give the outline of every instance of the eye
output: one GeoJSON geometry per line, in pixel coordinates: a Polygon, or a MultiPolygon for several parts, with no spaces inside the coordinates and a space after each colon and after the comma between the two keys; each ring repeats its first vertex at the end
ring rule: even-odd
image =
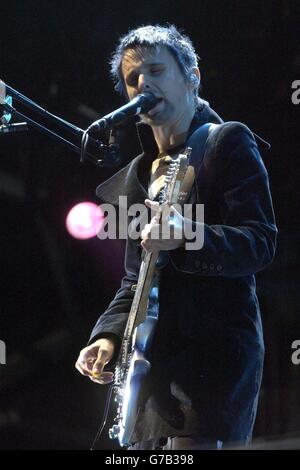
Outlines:
{"type": "Polygon", "coordinates": [[[138,74],[135,74],[133,73],[129,75],[126,79],[126,84],[129,86],[136,86],[138,81],[138,74]]]}
{"type": "Polygon", "coordinates": [[[150,70],[151,75],[158,75],[162,73],[163,71],[163,69],[159,68],[154,68],[150,70]]]}

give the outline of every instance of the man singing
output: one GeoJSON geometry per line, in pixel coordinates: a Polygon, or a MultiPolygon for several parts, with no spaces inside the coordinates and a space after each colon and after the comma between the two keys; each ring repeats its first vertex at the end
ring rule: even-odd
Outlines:
{"type": "Polygon", "coordinates": [[[134,294],[132,287],[136,284],[141,260],[141,247],[150,252],[162,250],[168,254],[168,261],[161,270],[159,288],[159,318],[150,354],[151,369],[144,388],[142,403],[132,438],[132,449],[219,449],[228,444],[246,445],[250,442],[255,419],[263,369],[264,347],[260,311],[255,289],[255,273],[266,268],[273,259],[277,234],[267,173],[257,147],[267,144],[241,123],[223,121],[198,94],[201,80],[197,57],[190,39],[172,26],[144,26],[131,31],[121,39],[111,61],[111,70],[117,89],[129,101],[142,92],[149,92],[159,99],[153,110],[141,115],[137,128],[144,152],[96,189],[101,202],[115,203],[117,195],[127,196],[130,203],[145,201],[147,207],[158,212],[157,196],[164,185],[164,177],[170,162],[185,150],[190,139],[194,138],[194,151],[199,149],[196,177],[190,196],[190,203],[204,204],[205,222],[193,221],[194,226],[203,224],[204,242],[200,249],[186,250],[183,226],[192,222],[176,211],[173,222],[183,237],[158,238],[150,235],[157,229],[158,220],[156,216],[145,227],[139,240],[127,239],[125,261],[126,274],[116,295],[93,329],[88,345],[80,353],[76,366],[79,371],[96,383],[107,384],[113,380],[113,366],[118,353],[134,294]],[[206,137],[198,131],[205,123],[211,123],[206,137]]]}

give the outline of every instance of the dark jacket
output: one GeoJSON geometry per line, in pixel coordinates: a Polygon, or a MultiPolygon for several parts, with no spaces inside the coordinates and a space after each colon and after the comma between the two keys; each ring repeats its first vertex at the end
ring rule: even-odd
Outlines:
{"type": "MultiPolygon", "coordinates": [[[[197,111],[192,122],[189,135],[206,122],[221,123],[209,136],[204,156],[191,198],[205,206],[204,247],[198,251],[185,251],[183,247],[169,252],[169,262],[161,272],[159,305],[160,315],[150,359],[152,367],[145,389],[144,402],[136,428],[135,441],[167,436],[196,435],[228,442],[247,442],[251,437],[256,412],[263,367],[264,347],[260,311],[256,294],[254,274],[270,264],[274,255],[277,230],[275,224],[267,172],[260,155],[257,144],[258,138],[243,124],[236,122],[224,122],[205,104],[197,111]]],[[[118,204],[118,195],[128,195],[128,206],[136,201],[142,203],[147,196],[146,189],[151,162],[157,155],[157,148],[152,136],[142,135],[152,129],[141,126],[140,131],[144,152],[116,174],[97,188],[97,194],[102,201],[118,204]]],[[[137,281],[141,250],[138,242],[128,239],[125,262],[126,273],[120,289],[106,311],[100,317],[91,335],[90,343],[100,336],[111,335],[120,342],[133,296],[130,286],[137,281]]]]}

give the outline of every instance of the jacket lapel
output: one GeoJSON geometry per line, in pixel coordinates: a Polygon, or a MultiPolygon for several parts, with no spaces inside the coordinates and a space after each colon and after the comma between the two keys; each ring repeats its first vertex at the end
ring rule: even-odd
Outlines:
{"type": "Polygon", "coordinates": [[[127,196],[127,205],[129,206],[135,203],[144,203],[144,201],[148,196],[147,192],[140,182],[137,175],[138,167],[140,161],[145,154],[141,154],[131,162],[106,181],[99,185],[96,190],[96,194],[102,202],[110,203],[115,206],[119,206],[119,196],[127,196]]]}

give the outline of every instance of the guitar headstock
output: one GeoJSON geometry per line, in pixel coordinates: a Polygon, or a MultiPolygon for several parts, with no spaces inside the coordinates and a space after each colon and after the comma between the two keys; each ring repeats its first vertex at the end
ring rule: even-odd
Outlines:
{"type": "Polygon", "coordinates": [[[175,203],[179,204],[183,204],[186,200],[188,196],[192,184],[190,183],[191,179],[193,180],[195,176],[193,167],[189,165],[190,157],[192,149],[188,146],[184,153],[179,154],[170,164],[166,175],[164,188],[162,190],[160,194],[159,201],[160,205],[170,205],[175,203]]]}

